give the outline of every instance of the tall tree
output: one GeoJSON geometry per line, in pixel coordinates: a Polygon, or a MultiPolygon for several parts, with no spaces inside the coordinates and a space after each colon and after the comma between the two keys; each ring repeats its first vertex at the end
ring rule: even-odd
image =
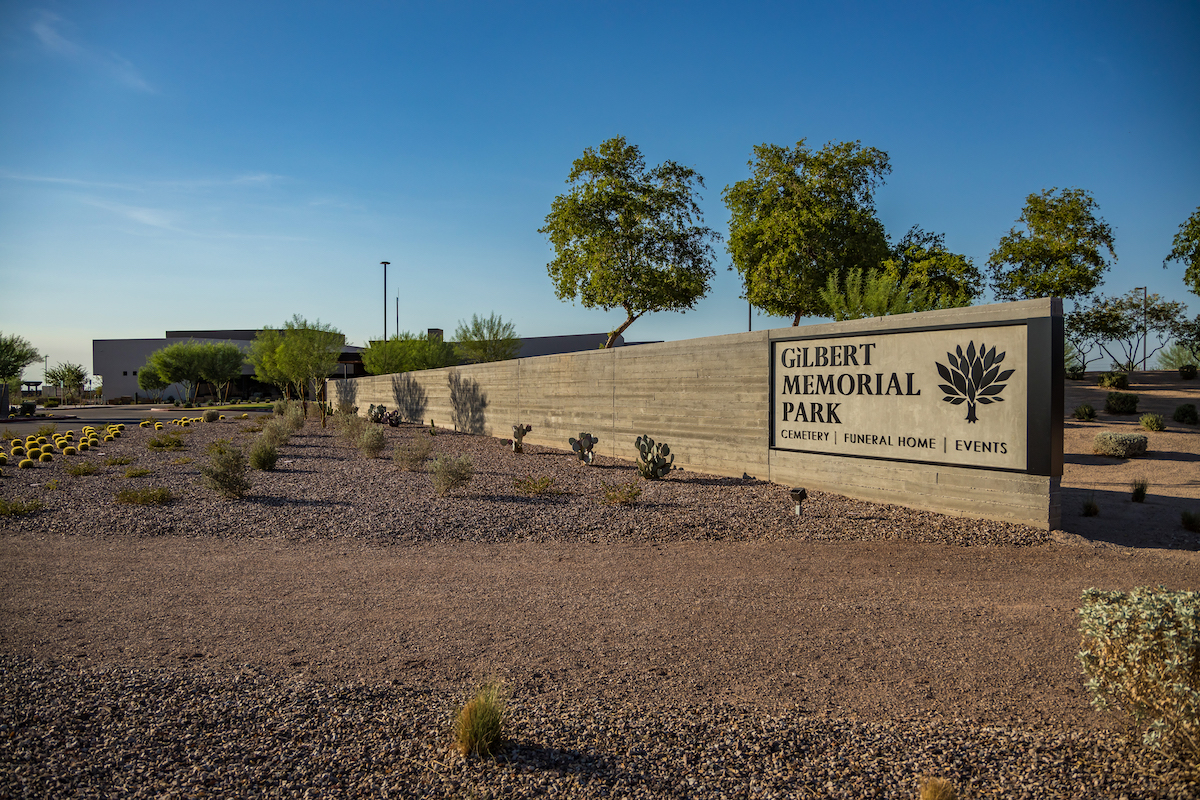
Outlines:
{"type": "Polygon", "coordinates": [[[156,351],[149,356],[148,363],[169,383],[180,383],[184,390],[184,400],[189,403],[193,402],[196,391],[202,378],[203,368],[203,344],[190,339],[185,341],[175,342],[156,351]]]}
{"type": "Polygon", "coordinates": [[[1018,221],[1025,226],[1024,230],[1010,229],[990,255],[988,262],[994,294],[1001,300],[1027,299],[1051,296],[1074,300],[1092,293],[1102,282],[1110,264],[1104,250],[1116,261],[1112,228],[1098,215],[1098,205],[1087,190],[1053,188],[1037,194],[1030,194],[1018,221]]]}
{"type": "Polygon", "coordinates": [[[454,335],[455,342],[468,361],[476,363],[491,362],[512,359],[520,352],[521,344],[512,322],[504,322],[501,317],[493,313],[486,318],[473,315],[469,324],[464,321],[460,321],[454,335]]]}
{"type": "Polygon", "coordinates": [[[907,313],[928,310],[932,307],[929,291],[916,283],[916,278],[911,275],[901,280],[878,270],[869,270],[865,277],[861,268],[850,269],[841,287],[836,276],[830,274],[825,288],[820,291],[822,299],[830,309],[830,315],[838,321],[907,313]]]}
{"type": "Polygon", "coordinates": [[[77,398],[81,395],[85,384],[89,376],[88,370],[82,365],[69,362],[60,362],[54,367],[47,370],[45,375],[46,381],[52,385],[64,388],[68,399],[77,398]]]}
{"type": "Polygon", "coordinates": [[[891,256],[880,265],[884,274],[901,283],[911,277],[914,287],[924,289],[928,294],[929,308],[949,308],[969,306],[981,295],[984,287],[983,276],[969,257],[951,252],[945,247],[943,235],[924,231],[918,226],[913,226],[892,250],[891,256]]]}
{"type": "Polygon", "coordinates": [[[282,332],[282,340],[277,352],[276,363],[303,401],[307,412],[307,388],[311,386],[314,399],[319,399],[324,380],[335,371],[345,340],[344,334],[328,324],[322,324],[319,320],[311,323],[299,315],[294,315],[292,320],[286,322],[282,332]]]}
{"type": "Polygon", "coordinates": [[[1122,296],[1109,298],[1101,296],[1093,303],[1068,315],[1066,321],[1068,338],[1084,335],[1083,344],[1099,347],[1112,361],[1114,368],[1132,371],[1144,359],[1152,357],[1167,345],[1171,336],[1176,335],[1185,324],[1185,305],[1181,302],[1165,300],[1156,293],[1144,297],[1139,290],[1133,290],[1122,296]]]}
{"type": "Polygon", "coordinates": [[[148,363],[140,368],[137,375],[139,388],[153,398],[155,402],[161,401],[163,391],[171,384],[159,374],[152,364],[148,363]]]}
{"type": "Polygon", "coordinates": [[[230,383],[242,374],[242,368],[246,361],[246,355],[238,346],[230,342],[213,342],[204,345],[201,360],[201,375],[204,381],[212,384],[217,394],[223,401],[226,397],[230,383]]]}
{"type": "Polygon", "coordinates": [[[288,395],[289,380],[278,362],[278,355],[283,336],[280,331],[270,327],[265,327],[256,333],[255,337],[251,342],[247,355],[247,359],[255,369],[255,377],[259,382],[274,386],[284,395],[288,395]]]}
{"type": "Polygon", "coordinates": [[[1173,248],[1164,261],[1164,269],[1169,261],[1177,260],[1187,265],[1184,278],[1184,282],[1193,293],[1200,295],[1200,206],[1182,225],[1173,240],[1173,248]]]}
{"type": "Polygon", "coordinates": [[[704,225],[693,184],[704,187],[703,177],[693,170],[670,161],[648,170],[638,147],[617,136],[585,151],[574,163],[567,179],[571,191],[556,197],[541,229],[555,249],[555,259],[547,265],[559,299],[577,300],[586,308],[623,309],[627,319],[611,333],[604,347],[612,347],[618,336],[643,314],[660,311],[686,311],[707,294],[715,255],[709,242],[719,240],[719,235],[704,225]]]}
{"type": "Polygon", "coordinates": [[[3,335],[0,331],[0,382],[7,382],[20,377],[25,367],[41,359],[39,352],[24,338],[16,334],[3,335]]]}
{"type": "Polygon", "coordinates": [[[741,276],[750,304],[775,316],[792,316],[794,326],[805,316],[830,316],[832,311],[819,294],[833,276],[841,286],[849,269],[874,269],[889,255],[883,225],[876,217],[873,195],[891,169],[887,152],[857,142],[831,142],[815,153],[801,139],[792,149],[766,144],[756,146],[750,162],[751,177],[726,187],[722,196],[731,213],[728,249],[735,267],[741,276]]]}
{"type": "Polygon", "coordinates": [[[398,334],[385,341],[370,342],[362,352],[364,368],[371,374],[395,374],[412,371],[452,366],[460,362],[455,345],[445,342],[441,338],[414,334],[406,331],[398,334]]]}

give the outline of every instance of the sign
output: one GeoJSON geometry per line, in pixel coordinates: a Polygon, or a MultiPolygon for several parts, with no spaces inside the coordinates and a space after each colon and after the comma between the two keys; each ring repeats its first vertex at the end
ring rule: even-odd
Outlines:
{"type": "Polygon", "coordinates": [[[772,341],[772,448],[890,460],[1025,471],[1028,463],[1028,330],[1024,324],[890,333],[869,333],[820,338],[772,341]]]}

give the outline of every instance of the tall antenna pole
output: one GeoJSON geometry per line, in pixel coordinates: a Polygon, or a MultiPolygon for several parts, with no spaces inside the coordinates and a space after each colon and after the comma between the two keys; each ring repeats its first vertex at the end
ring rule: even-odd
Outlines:
{"type": "Polygon", "coordinates": [[[386,261],[382,261],[380,262],[383,267],[384,312],[383,319],[383,340],[387,341],[387,305],[386,300],[387,288],[386,290],[387,282],[387,266],[391,263],[386,261]]]}
{"type": "Polygon", "coordinates": [[[395,329],[398,336],[399,334],[399,294],[397,294],[396,303],[396,324],[395,329]]]}

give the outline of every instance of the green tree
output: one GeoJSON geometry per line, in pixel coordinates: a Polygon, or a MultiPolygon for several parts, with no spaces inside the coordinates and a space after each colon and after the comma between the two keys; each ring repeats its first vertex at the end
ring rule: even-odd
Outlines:
{"type": "MultiPolygon", "coordinates": [[[[1173,349],[1178,357],[1187,356],[1188,360],[1182,363],[1200,364],[1200,314],[1191,319],[1181,317],[1172,329],[1172,335],[1175,340],[1173,349]]],[[[1183,364],[1176,364],[1176,368],[1183,364]]]]}
{"type": "Polygon", "coordinates": [[[140,368],[137,375],[139,388],[153,398],[155,402],[161,401],[163,391],[171,384],[148,362],[140,368]]]}
{"type": "Polygon", "coordinates": [[[794,326],[805,316],[830,316],[832,312],[820,295],[832,275],[840,285],[851,268],[874,269],[889,255],[884,227],[875,215],[874,194],[891,169],[887,152],[852,142],[829,143],[815,153],[801,140],[792,149],[766,144],[756,146],[750,165],[752,176],[725,188],[722,196],[731,213],[728,249],[752,305],[776,316],[792,316],[794,326]]]}
{"type": "Polygon", "coordinates": [[[1074,300],[1091,293],[1101,284],[1110,264],[1103,251],[1116,260],[1112,228],[1102,219],[1097,217],[1098,205],[1087,190],[1053,188],[1037,194],[1030,194],[1018,221],[1025,226],[1024,230],[1010,229],[990,255],[988,262],[994,294],[1001,300],[1027,299],[1051,296],[1074,300]]]}
{"type": "Polygon", "coordinates": [[[256,333],[255,337],[251,342],[247,355],[247,359],[255,369],[255,377],[259,382],[274,386],[284,395],[288,397],[289,382],[288,377],[278,363],[278,354],[284,335],[274,328],[265,327],[256,333]]]}
{"type": "Polygon", "coordinates": [[[52,385],[64,388],[67,399],[78,399],[81,395],[89,374],[88,370],[82,365],[69,362],[60,362],[54,367],[46,370],[45,380],[52,385]]]}
{"type": "Polygon", "coordinates": [[[411,333],[403,332],[383,341],[372,341],[360,352],[364,367],[367,372],[374,375],[397,374],[411,370],[411,343],[415,338],[411,333]]]}
{"type": "Polygon", "coordinates": [[[238,346],[230,342],[215,342],[202,345],[203,349],[201,357],[201,375],[205,382],[212,383],[219,398],[224,402],[230,383],[242,374],[242,368],[246,361],[246,355],[238,346]]]}
{"type": "Polygon", "coordinates": [[[1144,298],[1140,291],[1134,290],[1122,296],[1110,298],[1102,296],[1083,309],[1067,316],[1066,325],[1069,337],[1085,331],[1089,337],[1084,343],[1099,347],[1112,361],[1115,368],[1132,372],[1143,359],[1143,352],[1147,359],[1162,350],[1184,322],[1184,303],[1169,301],[1154,293],[1144,298]],[[1151,347],[1151,336],[1156,341],[1151,347]]]}
{"type": "Polygon", "coordinates": [[[276,354],[276,364],[288,381],[297,391],[299,398],[305,402],[305,412],[307,413],[307,389],[311,387],[314,399],[320,399],[325,379],[336,370],[338,360],[345,343],[345,336],[333,326],[318,321],[310,323],[299,315],[294,315],[292,320],[288,321],[281,332],[282,340],[276,354]]]}
{"type": "Polygon", "coordinates": [[[39,352],[24,338],[15,334],[4,335],[0,331],[0,381],[6,382],[20,378],[25,367],[41,359],[39,352]]]}
{"type": "Polygon", "coordinates": [[[923,289],[928,293],[928,308],[948,308],[969,306],[982,294],[984,283],[983,276],[969,257],[953,253],[946,249],[943,235],[924,231],[918,226],[913,226],[892,250],[892,255],[880,265],[885,274],[900,283],[911,277],[915,287],[923,289]]]}
{"type": "Polygon", "coordinates": [[[838,321],[907,313],[931,309],[930,292],[917,284],[916,277],[911,275],[901,280],[878,270],[870,270],[865,278],[861,269],[850,269],[844,281],[844,286],[840,286],[835,275],[828,276],[826,287],[820,291],[822,300],[828,307],[834,319],[838,321]]]}
{"type": "Polygon", "coordinates": [[[704,186],[703,178],[693,170],[670,161],[648,170],[639,149],[620,136],[603,142],[597,150],[590,147],[574,163],[567,179],[571,191],[556,197],[541,229],[555,249],[555,259],[547,265],[559,299],[577,300],[586,308],[623,309],[627,319],[611,333],[604,347],[612,347],[618,336],[643,314],[666,310],[686,312],[708,293],[715,254],[708,241],[720,239],[718,234],[704,226],[693,185],[704,186]]]}
{"type": "Polygon", "coordinates": [[[156,351],[149,356],[148,363],[169,384],[180,383],[184,390],[184,400],[189,403],[194,402],[195,393],[202,379],[204,354],[202,344],[190,339],[185,341],[175,342],[156,351]]]}
{"type": "Polygon", "coordinates": [[[512,322],[504,322],[501,317],[493,313],[486,318],[473,315],[469,324],[461,320],[454,334],[455,343],[468,361],[475,363],[493,362],[515,358],[521,349],[521,343],[512,322]]]}
{"type": "Polygon", "coordinates": [[[1184,278],[1185,283],[1191,292],[1200,296],[1200,206],[1182,225],[1173,240],[1173,248],[1164,261],[1164,269],[1170,261],[1177,260],[1187,265],[1184,278]]]}

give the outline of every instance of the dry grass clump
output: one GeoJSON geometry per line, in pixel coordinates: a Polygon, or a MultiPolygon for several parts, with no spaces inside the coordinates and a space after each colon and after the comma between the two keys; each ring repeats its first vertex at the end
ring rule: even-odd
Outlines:
{"type": "Polygon", "coordinates": [[[393,460],[397,467],[406,471],[420,471],[432,453],[433,445],[432,441],[427,438],[418,437],[406,443],[398,445],[393,450],[393,460]]]}
{"type": "Polygon", "coordinates": [[[64,465],[64,470],[67,474],[73,477],[80,477],[93,475],[97,473],[98,468],[94,462],[88,461],[82,461],[77,463],[64,465]]]}
{"type": "Polygon", "coordinates": [[[923,778],[920,788],[919,800],[956,800],[957,795],[953,785],[949,780],[943,778],[933,777],[923,778]]]}
{"type": "Polygon", "coordinates": [[[107,466],[124,466],[132,463],[135,459],[129,456],[124,456],[120,457],[109,457],[103,462],[107,466]]]}
{"type": "Polygon", "coordinates": [[[246,476],[247,464],[243,451],[228,440],[219,440],[209,445],[210,461],[207,465],[201,467],[200,471],[206,485],[228,498],[241,499],[252,485],[246,476]]]}
{"type": "Polygon", "coordinates": [[[341,437],[347,442],[354,445],[365,429],[368,424],[366,419],[356,414],[337,414],[334,418],[334,425],[341,437]]]}
{"type": "Polygon", "coordinates": [[[1132,494],[1131,498],[1132,502],[1144,503],[1148,489],[1148,481],[1144,478],[1136,478],[1132,484],[1132,494]]]}
{"type": "Polygon", "coordinates": [[[182,449],[185,445],[182,435],[179,431],[167,431],[162,433],[151,436],[147,441],[147,447],[152,450],[159,451],[166,451],[182,449]]]}
{"type": "Polygon", "coordinates": [[[478,755],[489,756],[498,752],[504,746],[503,729],[506,716],[506,697],[502,687],[498,682],[489,682],[480,687],[472,698],[454,714],[453,733],[455,746],[465,755],[478,755]]]}
{"type": "Polygon", "coordinates": [[[142,477],[151,474],[151,470],[146,468],[139,468],[131,467],[126,470],[124,477],[127,478],[133,478],[142,477]]]}
{"type": "Polygon", "coordinates": [[[381,455],[386,446],[386,437],[380,425],[369,425],[359,436],[355,443],[360,452],[364,457],[372,459],[377,458],[381,455]]]}
{"type": "Polygon", "coordinates": [[[429,468],[433,481],[435,491],[438,496],[445,496],[470,482],[474,475],[474,469],[471,461],[466,455],[456,459],[444,456],[440,456],[430,464],[429,468]]]}
{"type": "Polygon", "coordinates": [[[629,506],[635,505],[639,498],[642,491],[641,487],[635,482],[630,482],[625,484],[604,484],[602,490],[602,500],[605,504],[629,506]]]}
{"type": "Polygon", "coordinates": [[[150,505],[163,505],[169,503],[173,498],[168,488],[158,487],[159,488],[123,489],[117,492],[115,496],[116,501],[123,504],[150,505]]]}
{"type": "Polygon", "coordinates": [[[17,499],[9,500],[0,497],[0,516],[18,516],[34,512],[42,509],[43,505],[41,501],[37,499],[23,500],[17,499]]]}
{"type": "Polygon", "coordinates": [[[526,495],[538,496],[548,494],[559,494],[558,490],[553,488],[555,481],[552,477],[546,476],[535,478],[532,476],[525,476],[525,477],[514,479],[514,488],[526,495]]]}

